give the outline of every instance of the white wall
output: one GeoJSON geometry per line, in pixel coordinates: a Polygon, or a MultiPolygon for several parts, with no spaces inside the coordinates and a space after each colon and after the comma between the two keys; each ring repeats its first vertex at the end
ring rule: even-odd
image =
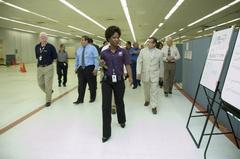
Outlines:
{"type": "MultiPolygon", "coordinates": [[[[35,61],[35,52],[34,50],[35,46],[39,41],[38,34],[35,34],[17,31],[8,29],[0,28],[0,40],[2,40],[2,55],[1,55],[5,60],[6,55],[10,54],[14,54],[16,55],[16,59],[19,64],[21,62],[26,63],[34,63],[35,61]]],[[[59,49],[59,45],[62,43],[66,45],[66,49],[69,53],[69,54],[70,59],[75,57],[75,52],[76,48],[80,46],[80,43],[78,39],[67,39],[52,37],[48,37],[48,42],[52,44],[56,47],[57,51],[59,49]]]]}

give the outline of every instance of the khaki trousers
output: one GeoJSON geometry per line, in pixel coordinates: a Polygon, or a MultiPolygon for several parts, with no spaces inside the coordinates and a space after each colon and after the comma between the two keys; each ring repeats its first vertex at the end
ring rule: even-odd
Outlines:
{"type": "Polygon", "coordinates": [[[176,64],[175,62],[173,63],[164,62],[164,92],[168,93],[171,92],[172,92],[174,77],[175,76],[176,64]]]}
{"type": "Polygon", "coordinates": [[[38,84],[41,89],[46,95],[46,102],[51,102],[52,94],[53,77],[54,71],[53,64],[52,64],[50,65],[49,65],[45,67],[38,67],[37,70],[37,74],[38,84]]]}
{"type": "Polygon", "coordinates": [[[153,108],[159,107],[158,106],[159,90],[160,89],[158,85],[158,82],[147,82],[143,81],[144,90],[145,102],[147,101],[150,102],[150,106],[153,108]]]}

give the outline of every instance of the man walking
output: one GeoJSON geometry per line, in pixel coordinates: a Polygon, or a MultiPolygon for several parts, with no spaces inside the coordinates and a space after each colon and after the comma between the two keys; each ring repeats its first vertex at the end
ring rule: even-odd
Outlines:
{"type": "Polygon", "coordinates": [[[178,50],[174,44],[173,46],[173,41],[172,37],[168,37],[167,40],[167,45],[165,45],[162,49],[163,54],[164,68],[164,91],[165,97],[168,97],[168,94],[172,94],[173,83],[175,74],[176,66],[176,60],[180,59],[180,55],[178,50]]]}
{"type": "Polygon", "coordinates": [[[156,48],[157,40],[156,38],[152,37],[151,36],[148,40],[148,47],[141,50],[137,60],[137,78],[142,80],[144,86],[144,90],[145,100],[144,106],[148,106],[150,104],[152,108],[152,112],[153,114],[157,114],[158,101],[159,95],[159,90],[158,83],[161,76],[162,78],[162,72],[160,68],[161,65],[162,55],[160,50],[156,48]]]}
{"type": "Polygon", "coordinates": [[[94,102],[96,97],[96,89],[95,80],[97,73],[97,72],[99,65],[98,51],[97,50],[93,45],[89,44],[89,37],[85,36],[84,35],[81,39],[81,43],[82,47],[78,48],[76,54],[76,60],[75,67],[75,71],[78,77],[78,99],[74,102],[72,103],[77,104],[79,104],[84,102],[84,98],[85,94],[86,86],[88,84],[90,91],[90,103],[94,102]]]}
{"type": "Polygon", "coordinates": [[[45,32],[41,32],[39,35],[40,43],[35,46],[35,51],[37,62],[37,74],[38,84],[41,89],[46,95],[46,102],[45,106],[48,107],[51,105],[51,100],[53,91],[52,88],[53,80],[53,76],[54,72],[53,63],[57,57],[57,55],[55,47],[51,44],[47,42],[48,38],[45,32]]]}

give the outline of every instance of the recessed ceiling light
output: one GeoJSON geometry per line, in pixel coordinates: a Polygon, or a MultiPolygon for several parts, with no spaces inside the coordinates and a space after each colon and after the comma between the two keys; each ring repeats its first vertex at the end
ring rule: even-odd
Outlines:
{"type": "Polygon", "coordinates": [[[34,27],[42,29],[51,31],[60,33],[68,35],[72,35],[69,33],[68,33],[57,30],[45,27],[32,24],[20,21],[11,19],[10,18],[2,17],[0,15],[0,19],[2,19],[8,21],[15,22],[16,23],[25,25],[34,27]]]}
{"type": "Polygon", "coordinates": [[[18,28],[13,28],[14,30],[26,32],[31,33],[37,33],[35,31],[22,29],[18,28]]]}
{"type": "Polygon", "coordinates": [[[59,1],[69,8],[76,12],[82,16],[89,20],[100,27],[101,28],[105,30],[106,30],[106,28],[93,19],[83,12],[71,4],[65,0],[59,0],[59,1]]]}
{"type": "Polygon", "coordinates": [[[128,9],[127,3],[126,0],[120,0],[124,13],[127,19],[128,24],[134,40],[136,43],[136,39],[133,27],[130,15],[128,9]]]}

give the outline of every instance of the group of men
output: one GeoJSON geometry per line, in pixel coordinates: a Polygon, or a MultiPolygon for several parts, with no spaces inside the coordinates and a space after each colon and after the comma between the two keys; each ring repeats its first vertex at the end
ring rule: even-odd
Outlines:
{"type": "MultiPolygon", "coordinates": [[[[121,32],[119,28],[115,26],[110,26],[105,33],[106,40],[110,43],[102,48],[102,52],[100,58],[98,48],[92,44],[91,38],[84,36],[82,37],[80,42],[82,46],[76,50],[75,72],[78,78],[78,97],[74,104],[79,104],[84,102],[84,98],[87,84],[89,86],[90,94],[90,103],[94,102],[96,98],[97,80],[97,72],[100,66],[103,68],[104,74],[102,77],[102,100],[103,122],[103,142],[105,142],[111,137],[111,113],[109,114],[111,111],[112,92],[114,96],[115,102],[117,106],[117,114],[120,126],[124,128],[126,123],[123,96],[124,96],[125,88],[123,73],[123,65],[126,68],[130,83],[133,84],[133,90],[140,84],[140,79],[143,84],[145,100],[144,106],[151,106],[153,114],[157,114],[157,110],[159,97],[159,80],[163,78],[164,80],[164,93],[166,97],[170,94],[172,94],[173,83],[176,66],[176,62],[180,57],[178,50],[173,44],[173,39],[170,37],[167,38],[167,44],[161,50],[156,47],[157,43],[157,39],[153,37],[148,38],[147,47],[140,50],[137,43],[134,43],[133,48],[131,48],[131,43],[127,42],[127,46],[125,50],[119,46],[121,32]]],[[[37,68],[38,79],[38,83],[42,91],[46,93],[46,102],[45,106],[50,106],[51,104],[53,76],[53,63],[57,57],[56,50],[54,46],[47,42],[47,35],[43,31],[40,35],[40,43],[36,45],[35,49],[38,69],[37,68]]]]}

